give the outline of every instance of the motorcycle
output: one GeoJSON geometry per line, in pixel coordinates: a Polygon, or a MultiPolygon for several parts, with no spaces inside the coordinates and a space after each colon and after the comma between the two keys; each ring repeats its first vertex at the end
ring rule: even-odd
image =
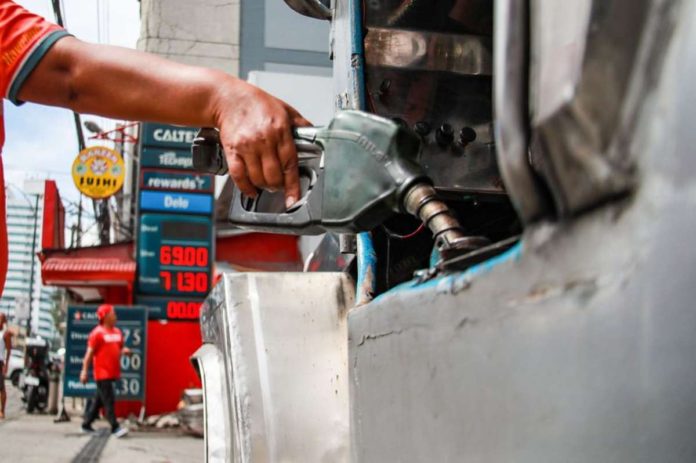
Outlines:
{"type": "Polygon", "coordinates": [[[48,343],[43,338],[31,338],[26,341],[25,350],[25,368],[20,383],[20,388],[23,394],[22,399],[28,413],[32,413],[36,410],[42,411],[46,408],[48,401],[50,360],[48,355],[49,349],[48,343]]]}

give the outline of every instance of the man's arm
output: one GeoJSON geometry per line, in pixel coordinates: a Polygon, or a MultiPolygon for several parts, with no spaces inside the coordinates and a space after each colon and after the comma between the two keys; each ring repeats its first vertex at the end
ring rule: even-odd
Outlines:
{"type": "Polygon", "coordinates": [[[296,152],[291,133],[291,127],[309,124],[298,112],[280,100],[241,80],[219,71],[175,63],[156,56],[124,48],[86,43],[72,37],[65,37],[55,43],[27,79],[18,94],[19,100],[69,108],[77,112],[130,120],[147,120],[199,127],[219,127],[231,177],[246,195],[256,196],[256,188],[285,189],[287,205],[299,199],[299,182],[296,152]]]}
{"type": "Polygon", "coordinates": [[[94,354],[94,350],[90,347],[88,347],[83,362],[82,369],[80,375],[80,380],[83,384],[87,382],[88,378],[87,373],[88,375],[88,369],[91,362],[94,354]]]}

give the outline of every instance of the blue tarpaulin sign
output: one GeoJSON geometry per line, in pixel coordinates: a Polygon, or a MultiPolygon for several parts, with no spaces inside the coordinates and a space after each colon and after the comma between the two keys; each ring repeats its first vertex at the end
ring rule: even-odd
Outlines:
{"type": "MultiPolygon", "coordinates": [[[[117,326],[123,333],[125,346],[133,352],[132,356],[121,356],[121,378],[116,382],[115,387],[116,396],[118,400],[143,400],[145,389],[147,318],[147,309],[143,307],[115,307],[118,320],[117,326]]],[[[64,383],[63,392],[65,397],[91,397],[95,395],[96,387],[92,373],[91,365],[88,376],[89,380],[86,384],[82,384],[79,377],[82,367],[82,362],[87,349],[87,341],[90,333],[98,323],[96,312],[97,306],[69,306],[67,314],[67,321],[64,383]]]]}

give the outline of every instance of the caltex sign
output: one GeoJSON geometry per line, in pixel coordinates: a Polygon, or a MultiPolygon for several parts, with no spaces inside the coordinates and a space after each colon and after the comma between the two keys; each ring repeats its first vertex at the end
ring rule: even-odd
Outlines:
{"type": "Polygon", "coordinates": [[[122,156],[114,150],[103,146],[96,146],[87,148],[80,152],[73,163],[72,170],[73,181],[78,190],[87,196],[94,199],[105,199],[117,193],[123,185],[125,174],[124,162],[122,156]]]}

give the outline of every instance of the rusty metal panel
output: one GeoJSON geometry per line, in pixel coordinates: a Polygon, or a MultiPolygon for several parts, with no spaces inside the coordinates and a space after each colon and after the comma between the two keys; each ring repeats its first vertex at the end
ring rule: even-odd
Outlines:
{"type": "Polygon", "coordinates": [[[576,215],[619,195],[626,194],[638,186],[636,155],[627,141],[639,135],[635,131],[635,116],[650,107],[644,108],[655,89],[665,52],[672,39],[682,6],[689,2],[648,0],[574,0],[561,3],[551,0],[533,0],[531,4],[532,43],[530,69],[530,80],[532,132],[530,158],[535,168],[546,182],[559,214],[565,217],[576,215]]]}

